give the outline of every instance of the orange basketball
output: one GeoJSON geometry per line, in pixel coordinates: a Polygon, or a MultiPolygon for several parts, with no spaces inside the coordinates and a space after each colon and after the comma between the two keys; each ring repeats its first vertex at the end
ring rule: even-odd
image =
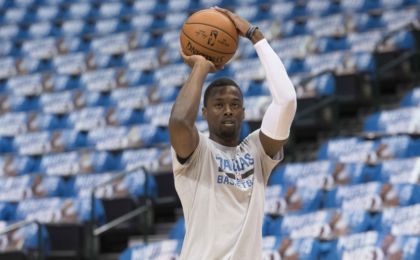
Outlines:
{"type": "Polygon", "coordinates": [[[187,56],[198,54],[203,56],[207,59],[211,61],[216,65],[223,65],[231,59],[235,53],[238,45],[238,34],[235,26],[231,20],[224,14],[212,9],[204,9],[191,15],[184,24],[180,33],[180,43],[183,51],[187,56]]]}

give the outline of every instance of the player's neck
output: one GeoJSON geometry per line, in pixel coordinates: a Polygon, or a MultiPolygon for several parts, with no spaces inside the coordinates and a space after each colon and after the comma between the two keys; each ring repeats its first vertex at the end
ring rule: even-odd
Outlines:
{"type": "Polygon", "coordinates": [[[239,135],[233,137],[225,138],[218,136],[211,132],[209,138],[215,142],[221,145],[231,147],[236,147],[239,143],[239,135]]]}

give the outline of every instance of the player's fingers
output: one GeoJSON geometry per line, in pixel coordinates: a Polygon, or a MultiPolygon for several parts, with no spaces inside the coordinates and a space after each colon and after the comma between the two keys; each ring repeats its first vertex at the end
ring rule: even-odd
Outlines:
{"type": "Polygon", "coordinates": [[[181,55],[183,59],[185,59],[189,56],[185,55],[185,54],[182,49],[183,48],[179,48],[180,55],[181,55]]]}
{"type": "Polygon", "coordinates": [[[229,16],[232,17],[233,15],[234,14],[230,11],[226,9],[216,6],[215,5],[214,9],[220,12],[224,13],[229,16]]]}

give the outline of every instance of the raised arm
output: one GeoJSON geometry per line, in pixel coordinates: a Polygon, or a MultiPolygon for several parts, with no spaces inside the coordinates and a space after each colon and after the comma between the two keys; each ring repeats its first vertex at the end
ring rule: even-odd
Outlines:
{"type": "Polygon", "coordinates": [[[264,37],[263,33],[244,19],[233,13],[225,9],[216,7],[215,9],[228,15],[235,24],[240,35],[244,37],[249,38],[254,45],[265,72],[269,89],[272,96],[272,102],[267,109],[264,115],[259,136],[263,147],[267,155],[274,157],[282,148],[288,139],[291,125],[296,112],[297,101],[296,100],[296,93],[293,85],[289,77],[281,60],[268,43],[264,37]]]}
{"type": "Polygon", "coordinates": [[[191,73],[181,89],[172,108],[169,123],[170,142],[180,160],[186,160],[194,151],[198,145],[199,140],[198,131],[195,126],[195,122],[199,108],[203,84],[208,73],[216,71],[218,69],[212,63],[203,57],[198,55],[186,56],[181,52],[181,54],[185,61],[192,69],[191,73]]]}

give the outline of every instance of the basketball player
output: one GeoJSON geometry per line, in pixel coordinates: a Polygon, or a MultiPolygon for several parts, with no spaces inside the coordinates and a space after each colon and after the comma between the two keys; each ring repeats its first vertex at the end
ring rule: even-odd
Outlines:
{"type": "Polygon", "coordinates": [[[207,121],[210,134],[209,138],[198,131],[194,124],[198,113],[203,84],[208,74],[221,69],[200,55],[185,56],[182,52],[183,59],[193,69],[181,90],[172,109],[169,124],[173,161],[173,168],[176,190],[182,203],[186,226],[186,233],[181,254],[181,259],[195,260],[210,259],[254,260],[262,258],[262,227],[264,212],[264,193],[270,173],[283,157],[282,148],[288,138],[291,124],[296,110],[296,93],[281,61],[269,45],[262,32],[242,18],[227,10],[215,6],[215,9],[229,16],[234,23],[240,35],[249,39],[254,45],[265,72],[272,97],[272,102],[266,111],[260,128],[240,142],[240,131],[245,112],[241,90],[233,80],[225,78],[216,80],[207,87],[204,96],[203,116],[207,121]]]}

